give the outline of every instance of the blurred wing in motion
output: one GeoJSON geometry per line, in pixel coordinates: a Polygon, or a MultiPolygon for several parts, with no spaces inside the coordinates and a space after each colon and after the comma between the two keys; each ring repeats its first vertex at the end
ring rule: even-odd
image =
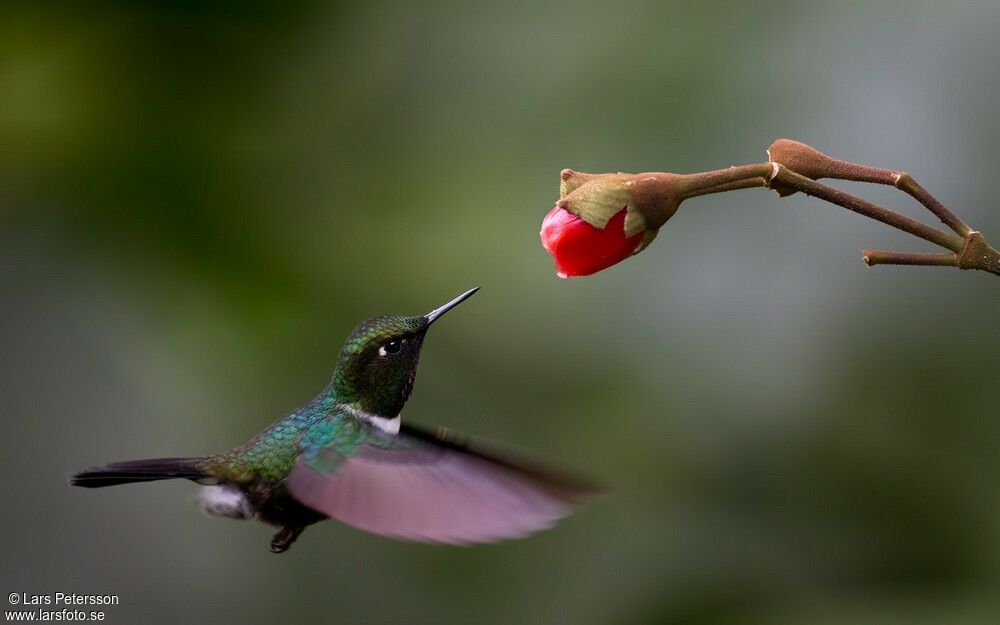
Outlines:
{"type": "Polygon", "coordinates": [[[288,477],[288,489],[298,501],[344,523],[366,531],[400,539],[457,544],[490,542],[518,537],[550,527],[580,503],[602,492],[599,488],[576,479],[478,450],[467,440],[458,440],[453,433],[441,429],[435,434],[405,425],[397,435],[371,432],[371,438],[344,457],[333,445],[315,451],[305,450],[288,477]]]}

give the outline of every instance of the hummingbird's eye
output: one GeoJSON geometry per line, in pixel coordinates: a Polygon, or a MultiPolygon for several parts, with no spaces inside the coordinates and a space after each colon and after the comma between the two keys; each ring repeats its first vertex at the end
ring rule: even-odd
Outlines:
{"type": "Polygon", "coordinates": [[[380,356],[393,356],[397,355],[401,352],[403,343],[406,339],[393,339],[380,347],[378,352],[380,356]]]}

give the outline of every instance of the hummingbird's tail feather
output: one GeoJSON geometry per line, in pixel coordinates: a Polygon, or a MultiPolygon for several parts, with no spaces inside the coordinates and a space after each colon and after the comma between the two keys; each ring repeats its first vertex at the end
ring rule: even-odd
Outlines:
{"type": "Polygon", "coordinates": [[[70,484],[74,486],[93,488],[117,485],[127,483],[153,481],[178,478],[197,479],[209,477],[209,475],[199,467],[203,460],[199,458],[159,458],[111,463],[79,472],[70,477],[70,484]]]}

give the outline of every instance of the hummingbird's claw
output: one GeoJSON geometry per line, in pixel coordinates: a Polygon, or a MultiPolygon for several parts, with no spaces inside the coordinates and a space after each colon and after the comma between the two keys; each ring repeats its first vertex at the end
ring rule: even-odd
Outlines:
{"type": "Polygon", "coordinates": [[[285,526],[272,538],[270,548],[273,553],[282,553],[288,550],[305,528],[303,527],[291,527],[285,526]]]}

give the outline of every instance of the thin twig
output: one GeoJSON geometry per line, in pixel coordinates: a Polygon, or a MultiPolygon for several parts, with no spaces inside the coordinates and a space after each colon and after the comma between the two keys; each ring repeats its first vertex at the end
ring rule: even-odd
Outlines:
{"type": "Polygon", "coordinates": [[[773,164],[766,162],[731,167],[694,174],[680,176],[680,187],[682,199],[696,196],[715,191],[726,191],[757,186],[764,186],[756,184],[761,180],[765,180],[773,174],[773,164]]]}
{"type": "Polygon", "coordinates": [[[955,252],[961,252],[965,245],[965,240],[932,227],[919,221],[798,174],[781,165],[771,181],[771,185],[779,184],[838,205],[908,233],[955,252]]]}
{"type": "Polygon", "coordinates": [[[893,186],[903,191],[921,203],[959,236],[965,238],[971,233],[972,229],[929,193],[909,174],[905,172],[865,165],[831,157],[806,144],[788,139],[777,139],[768,150],[769,158],[811,179],[830,178],[893,186]]]}
{"type": "Polygon", "coordinates": [[[899,172],[895,186],[915,198],[937,216],[948,226],[960,236],[966,237],[972,232],[972,228],[955,215],[927,191],[914,179],[907,172],[899,172]]]}
{"type": "Polygon", "coordinates": [[[760,177],[752,177],[745,179],[704,188],[689,192],[686,197],[690,198],[699,196],[749,188],[764,187],[768,185],[766,178],[760,177]]]}
{"type": "Polygon", "coordinates": [[[867,166],[838,159],[834,159],[834,165],[827,177],[846,180],[893,186],[903,191],[918,201],[961,237],[967,236],[972,229],[927,191],[907,172],[867,166]]]}
{"type": "Polygon", "coordinates": [[[862,251],[864,263],[869,266],[884,265],[936,266],[944,266],[959,267],[958,256],[953,253],[917,253],[886,251],[880,250],[866,249],[862,251]]]}

